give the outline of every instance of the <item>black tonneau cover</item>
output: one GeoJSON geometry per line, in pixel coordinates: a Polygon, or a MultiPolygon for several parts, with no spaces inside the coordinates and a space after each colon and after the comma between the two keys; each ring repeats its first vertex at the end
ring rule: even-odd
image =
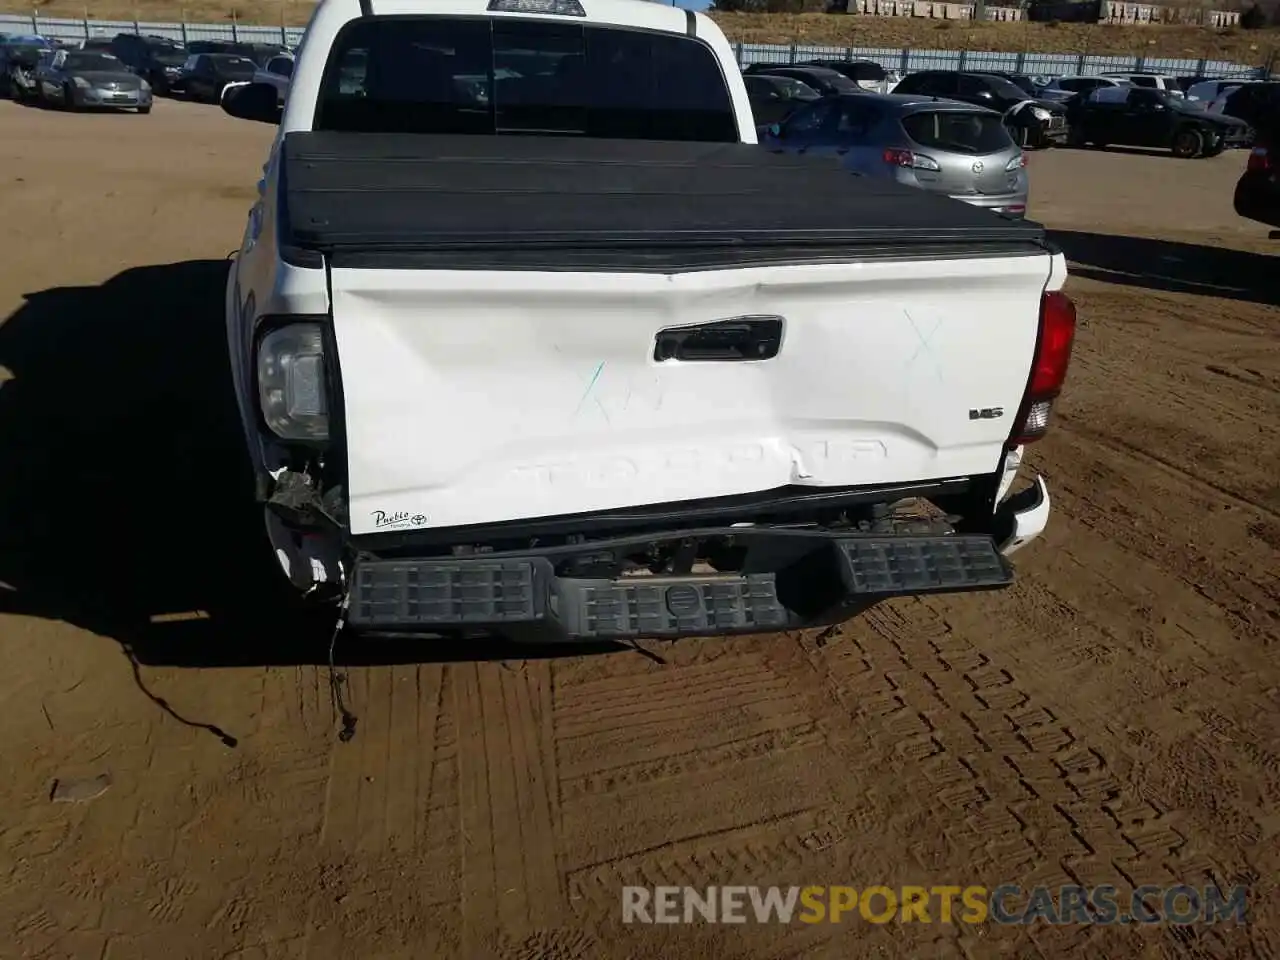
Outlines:
{"type": "Polygon", "coordinates": [[[744,255],[837,253],[836,248],[947,248],[957,255],[1041,244],[1044,228],[891,182],[850,175],[832,160],[773,154],[756,145],[600,140],[560,137],[392,135],[348,133],[289,133],[284,139],[281,250],[312,251],[361,260],[377,253],[399,261],[411,253],[430,262],[442,255],[490,258],[504,252],[511,266],[549,266],[557,252],[571,259],[586,252],[634,261],[638,269],[655,268],[666,252],[696,264],[700,255],[714,260],[744,255]]]}

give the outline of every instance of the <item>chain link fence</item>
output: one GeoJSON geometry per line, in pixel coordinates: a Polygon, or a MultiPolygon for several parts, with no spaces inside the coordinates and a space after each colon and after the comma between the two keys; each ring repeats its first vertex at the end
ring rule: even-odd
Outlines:
{"type": "MultiPolygon", "coordinates": [[[[935,50],[740,43],[734,46],[740,63],[794,63],[814,59],[868,59],[903,74],[926,69],[997,71],[1046,76],[1087,75],[1109,72],[1155,71],[1175,75],[1196,75],[1208,77],[1268,76],[1273,64],[1239,64],[1221,60],[1092,55],[1087,53],[1023,53],[963,50],[935,50]]],[[[79,40],[131,32],[188,42],[200,40],[227,40],[250,43],[277,43],[292,47],[300,42],[304,28],[223,23],[174,23],[48,18],[33,16],[0,15],[0,34],[36,34],[59,40],[79,40]]]]}

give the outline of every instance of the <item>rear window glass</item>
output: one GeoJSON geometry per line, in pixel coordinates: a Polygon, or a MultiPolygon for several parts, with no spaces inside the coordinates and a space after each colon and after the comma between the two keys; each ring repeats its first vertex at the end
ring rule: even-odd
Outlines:
{"type": "Polygon", "coordinates": [[[88,52],[84,53],[67,55],[62,66],[68,71],[79,71],[120,72],[126,69],[123,63],[117,58],[107,54],[88,52]]]}
{"type": "Polygon", "coordinates": [[[357,21],[340,34],[327,65],[314,124],[316,130],[466,134],[523,133],[662,140],[737,142],[738,130],[727,84],[712,51],[695,38],[590,25],[527,21],[512,18],[458,19],[442,17],[374,18],[357,21]]]}
{"type": "Polygon", "coordinates": [[[902,118],[902,126],[911,140],[924,147],[968,154],[988,154],[1012,147],[1012,140],[999,116],[956,111],[944,112],[930,112],[920,111],[902,118]]]}
{"type": "Polygon", "coordinates": [[[1127,86],[1106,86],[1095,89],[1089,96],[1089,102],[1108,104],[1123,104],[1129,101],[1132,88],[1127,86]]]}

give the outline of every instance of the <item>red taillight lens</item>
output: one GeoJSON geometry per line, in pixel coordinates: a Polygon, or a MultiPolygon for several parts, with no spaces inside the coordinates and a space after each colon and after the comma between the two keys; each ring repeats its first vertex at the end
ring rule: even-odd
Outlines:
{"type": "Polygon", "coordinates": [[[1247,163],[1247,170],[1251,172],[1265,173],[1270,171],[1273,165],[1267,147],[1254,147],[1249,156],[1247,163]]]}
{"type": "Polygon", "coordinates": [[[911,167],[914,159],[912,151],[906,150],[889,148],[884,150],[883,155],[884,162],[893,165],[904,167],[911,167]]]}
{"type": "Polygon", "coordinates": [[[1070,298],[1059,291],[1045,293],[1042,298],[1039,339],[1028,393],[1037,397],[1056,396],[1064,382],[1070,358],[1075,332],[1077,315],[1075,307],[1070,298]]]}
{"type": "Polygon", "coordinates": [[[1075,334],[1077,317],[1074,303],[1061,291],[1045,292],[1042,298],[1039,328],[1031,375],[1011,439],[1013,446],[1040,439],[1047,431],[1053,401],[1059,395],[1067,374],[1075,334]]]}

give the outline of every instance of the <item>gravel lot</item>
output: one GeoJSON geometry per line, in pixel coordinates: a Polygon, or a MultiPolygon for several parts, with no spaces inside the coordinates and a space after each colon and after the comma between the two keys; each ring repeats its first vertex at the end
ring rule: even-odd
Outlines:
{"type": "Polygon", "coordinates": [[[1057,425],[1032,458],[1048,478],[1056,509],[1047,538],[1021,555],[1019,585],[1003,594],[890,603],[823,642],[805,633],[659,647],[666,666],[631,652],[557,659],[468,661],[489,647],[339,643],[360,727],[351,743],[337,743],[325,676],[325,626],[277,620],[252,517],[231,495],[247,491],[224,377],[223,258],[236,247],[272,131],[196,105],[162,101],[151,117],[66,115],[0,103],[0,209],[5,210],[0,301],[0,637],[10,665],[0,677],[0,956],[86,958],[534,958],[1225,957],[1280,956],[1280,664],[1276,663],[1280,566],[1280,271],[1263,229],[1234,217],[1229,204],[1242,153],[1206,160],[1061,150],[1032,155],[1033,210],[1071,255],[1082,327],[1057,425]],[[1081,884],[1206,883],[1249,885],[1248,927],[924,925],[622,926],[622,884],[1081,884]]]}

